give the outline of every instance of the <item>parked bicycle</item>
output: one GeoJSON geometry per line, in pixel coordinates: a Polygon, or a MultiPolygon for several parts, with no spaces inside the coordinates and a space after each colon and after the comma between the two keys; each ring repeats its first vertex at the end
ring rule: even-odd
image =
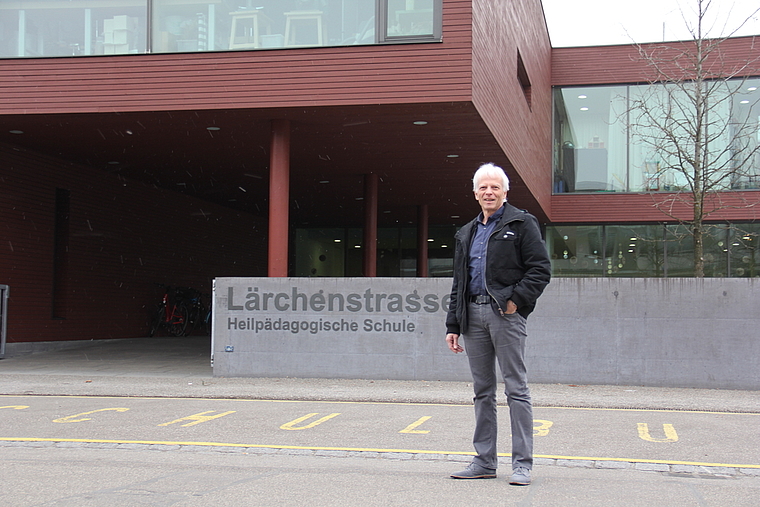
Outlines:
{"type": "Polygon", "coordinates": [[[203,295],[197,290],[190,288],[180,288],[181,297],[188,308],[188,329],[185,331],[189,334],[196,329],[200,328],[204,334],[209,334],[210,330],[210,309],[207,309],[204,298],[209,297],[203,295]]]}
{"type": "Polygon", "coordinates": [[[162,299],[151,319],[149,334],[151,337],[161,330],[165,331],[168,335],[177,337],[186,336],[200,327],[205,335],[210,333],[211,312],[204,301],[205,296],[198,290],[187,287],[173,287],[162,284],[156,284],[163,288],[162,299]]]}

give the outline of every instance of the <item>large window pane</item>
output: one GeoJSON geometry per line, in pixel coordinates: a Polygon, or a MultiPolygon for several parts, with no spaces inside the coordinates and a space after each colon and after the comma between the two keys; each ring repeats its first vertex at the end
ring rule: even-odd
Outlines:
{"type": "Polygon", "coordinates": [[[555,276],[604,276],[603,241],[603,226],[547,226],[546,238],[547,248],[551,258],[553,274],[555,276]]]}
{"type": "Polygon", "coordinates": [[[760,189],[760,78],[737,82],[732,94],[731,115],[731,122],[733,137],[730,141],[733,154],[732,167],[734,171],[730,185],[732,189],[760,189]]]}
{"type": "Polygon", "coordinates": [[[223,50],[239,50],[375,43],[375,0],[294,0],[286,2],[274,0],[154,0],[154,15],[153,42],[154,52],[177,52],[223,50]]]}
{"type": "Polygon", "coordinates": [[[437,226],[429,228],[428,255],[428,277],[449,277],[453,276],[454,236],[458,228],[453,226],[437,226]]]}
{"type": "Polygon", "coordinates": [[[296,230],[295,249],[295,277],[340,277],[345,276],[346,230],[338,228],[336,229],[300,229],[296,230]]]}
{"type": "MultiPolygon", "coordinates": [[[[687,227],[682,225],[669,225],[666,229],[666,268],[668,277],[694,277],[694,237],[687,227]]],[[[703,237],[704,277],[726,277],[728,272],[728,242],[726,226],[722,225],[714,225],[708,227],[703,237]]]]}
{"type": "Polygon", "coordinates": [[[105,0],[0,0],[0,57],[78,56],[83,55],[243,50],[408,42],[436,42],[441,40],[442,24],[442,0],[105,0]],[[147,26],[149,5],[151,10],[151,27],[147,26]]]}
{"type": "Polygon", "coordinates": [[[702,83],[702,93],[707,99],[705,113],[700,122],[696,121],[696,111],[693,105],[694,84],[643,85],[626,87],[576,87],[554,89],[554,193],[602,191],[657,192],[691,192],[696,171],[690,162],[699,148],[702,165],[701,176],[709,191],[758,189],[760,184],[760,78],[745,80],[717,81],[702,83]],[[698,124],[703,126],[699,134],[695,129],[698,124]]]}
{"type": "Polygon", "coordinates": [[[605,267],[605,275],[612,277],[658,277],[663,276],[664,253],[663,248],[663,227],[659,225],[609,225],[605,227],[606,244],[605,267]]]}
{"type": "Polygon", "coordinates": [[[555,90],[555,180],[554,189],[555,193],[598,191],[623,191],[627,190],[626,171],[627,143],[625,125],[619,118],[625,110],[626,87],[590,87],[588,88],[566,88],[555,90]]]}
{"type": "Polygon", "coordinates": [[[146,51],[147,31],[147,0],[85,0],[74,2],[67,0],[38,0],[10,1],[2,0],[0,4],[0,57],[37,57],[143,53],[146,51]]]}
{"type": "Polygon", "coordinates": [[[435,16],[433,0],[387,0],[386,5],[387,6],[386,17],[387,29],[386,34],[386,38],[417,36],[426,36],[433,37],[434,33],[434,24],[435,16]]]}
{"type": "Polygon", "coordinates": [[[738,224],[731,228],[730,243],[730,277],[756,277],[760,276],[760,224],[738,224]]]}

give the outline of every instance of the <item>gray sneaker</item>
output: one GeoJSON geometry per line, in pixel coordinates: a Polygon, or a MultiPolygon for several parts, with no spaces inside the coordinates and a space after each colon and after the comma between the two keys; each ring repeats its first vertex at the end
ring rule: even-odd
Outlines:
{"type": "Polygon", "coordinates": [[[531,482],[531,470],[527,468],[523,467],[519,467],[514,469],[511,477],[509,483],[513,485],[529,485],[531,482]]]}
{"type": "Polygon", "coordinates": [[[489,479],[496,478],[496,470],[483,467],[475,463],[470,463],[467,468],[459,472],[451,474],[451,477],[457,479],[489,479]]]}

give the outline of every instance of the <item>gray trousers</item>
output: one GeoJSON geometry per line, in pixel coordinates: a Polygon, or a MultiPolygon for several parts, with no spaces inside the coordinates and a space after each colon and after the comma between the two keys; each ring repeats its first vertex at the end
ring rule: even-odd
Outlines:
{"type": "Polygon", "coordinates": [[[473,379],[474,401],[476,424],[473,441],[477,457],[472,461],[486,468],[496,469],[498,464],[497,451],[497,405],[496,401],[497,379],[495,365],[497,360],[503,376],[510,415],[512,442],[512,468],[524,467],[532,470],[533,458],[533,423],[532,406],[524,357],[526,338],[526,319],[517,313],[501,317],[494,312],[490,305],[469,303],[468,328],[463,337],[473,379]]]}

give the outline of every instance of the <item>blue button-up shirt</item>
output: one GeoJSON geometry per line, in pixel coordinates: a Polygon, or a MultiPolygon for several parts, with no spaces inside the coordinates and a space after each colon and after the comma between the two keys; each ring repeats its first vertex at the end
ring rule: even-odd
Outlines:
{"type": "Polygon", "coordinates": [[[478,217],[476,229],[470,248],[469,259],[469,273],[470,277],[469,288],[469,295],[486,295],[485,274],[487,247],[488,240],[504,212],[503,205],[498,211],[488,218],[485,224],[482,222],[483,216],[482,211],[478,217]]]}

